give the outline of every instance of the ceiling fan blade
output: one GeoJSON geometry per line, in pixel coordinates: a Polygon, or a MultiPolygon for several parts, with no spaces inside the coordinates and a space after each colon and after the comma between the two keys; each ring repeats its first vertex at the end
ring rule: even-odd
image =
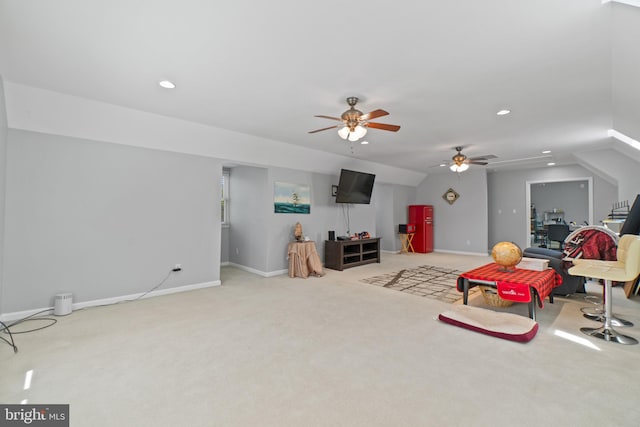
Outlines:
{"type": "Polygon", "coordinates": [[[336,128],[340,125],[334,125],[336,126],[332,126],[324,128],[311,131],[307,132],[310,133],[310,134],[319,132],[335,128],[336,128]]]}
{"type": "Polygon", "coordinates": [[[363,115],[361,117],[360,115],[360,120],[369,120],[388,115],[389,114],[386,110],[378,109],[363,115]]]}
{"type": "Polygon", "coordinates": [[[370,122],[369,122],[365,125],[371,128],[379,129],[384,130],[396,132],[400,129],[400,126],[396,125],[378,123],[370,122]]]}
{"type": "Polygon", "coordinates": [[[468,159],[465,163],[476,165],[488,165],[488,162],[476,160],[468,159]]]}
{"type": "Polygon", "coordinates": [[[484,160],[493,159],[497,158],[497,156],[490,154],[491,155],[474,156],[476,157],[469,158],[469,160],[484,160]]]}
{"type": "Polygon", "coordinates": [[[330,119],[332,120],[343,121],[341,120],[343,119],[334,117],[323,115],[315,115],[314,117],[330,119]]]}

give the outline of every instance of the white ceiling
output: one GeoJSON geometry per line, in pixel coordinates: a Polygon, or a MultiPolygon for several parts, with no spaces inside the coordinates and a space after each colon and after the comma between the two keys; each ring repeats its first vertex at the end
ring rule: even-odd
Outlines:
{"type": "Polygon", "coordinates": [[[306,132],[335,124],[314,114],[337,116],[347,109],[346,96],[359,96],[358,108],[364,112],[382,108],[391,114],[375,121],[403,126],[398,133],[370,129],[367,146],[355,145],[354,157],[420,172],[440,171],[428,168],[452,157],[455,145],[463,145],[467,155],[496,154],[495,163],[540,156],[543,149],[552,150],[555,162],[574,162],[571,152],[609,143],[606,131],[611,128],[611,86],[610,5],[597,0],[458,0],[454,1],[410,0],[356,2],[287,0],[260,1],[224,0],[106,0],[0,0],[0,72],[5,80],[174,117],[342,155],[351,155],[350,148],[333,130],[312,134],[306,132]],[[162,78],[174,81],[178,88],[168,91],[157,85],[162,78]],[[513,113],[499,117],[495,113],[505,107],[513,113]]]}

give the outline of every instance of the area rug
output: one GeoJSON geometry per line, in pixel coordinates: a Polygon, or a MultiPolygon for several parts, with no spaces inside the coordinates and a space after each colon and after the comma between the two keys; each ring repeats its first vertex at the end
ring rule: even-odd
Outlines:
{"type": "MultiPolygon", "coordinates": [[[[425,265],[416,268],[406,269],[391,273],[375,276],[359,280],[362,282],[395,290],[422,297],[430,298],[450,303],[453,303],[462,299],[462,293],[456,290],[456,282],[458,277],[462,272],[457,270],[434,266],[425,265]]],[[[469,290],[469,295],[479,291],[477,286],[469,290]]]]}

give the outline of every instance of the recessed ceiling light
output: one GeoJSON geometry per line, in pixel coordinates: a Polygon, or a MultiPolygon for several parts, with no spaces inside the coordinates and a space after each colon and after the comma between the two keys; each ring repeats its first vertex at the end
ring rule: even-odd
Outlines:
{"type": "Polygon", "coordinates": [[[551,153],[551,150],[546,150],[542,151],[542,154],[547,154],[551,153]]]}
{"type": "Polygon", "coordinates": [[[172,89],[176,87],[176,85],[172,82],[168,80],[164,80],[159,82],[159,85],[164,88],[168,89],[172,89]]]}
{"type": "Polygon", "coordinates": [[[546,166],[553,166],[557,164],[554,162],[550,162],[546,164],[548,165],[546,166]]]}
{"type": "Polygon", "coordinates": [[[443,167],[447,166],[447,164],[443,163],[438,166],[443,167]]]}
{"type": "Polygon", "coordinates": [[[510,113],[511,111],[507,109],[503,109],[503,110],[498,111],[496,114],[500,116],[506,115],[510,113]]]}
{"type": "Polygon", "coordinates": [[[361,145],[367,145],[370,143],[367,141],[363,141],[365,140],[361,141],[361,145]]]}

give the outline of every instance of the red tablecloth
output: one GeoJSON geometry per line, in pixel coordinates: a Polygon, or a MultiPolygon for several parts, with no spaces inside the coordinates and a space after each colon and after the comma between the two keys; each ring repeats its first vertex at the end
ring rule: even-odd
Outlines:
{"type": "MultiPolygon", "coordinates": [[[[539,296],[540,307],[543,307],[543,301],[551,292],[553,288],[562,284],[562,276],[550,268],[543,271],[538,271],[515,268],[513,272],[502,272],[498,270],[500,266],[494,263],[491,263],[463,273],[458,277],[457,286],[458,291],[463,292],[465,287],[462,279],[491,281],[496,283],[499,296],[504,299],[516,302],[532,302],[531,287],[535,288],[539,296]]],[[[473,286],[470,282],[469,287],[473,286]]]]}

